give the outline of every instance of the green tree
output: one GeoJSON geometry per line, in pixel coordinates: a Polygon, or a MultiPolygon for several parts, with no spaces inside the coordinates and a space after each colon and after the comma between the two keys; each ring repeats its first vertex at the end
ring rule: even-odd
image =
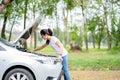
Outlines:
{"type": "Polygon", "coordinates": [[[73,9],[78,5],[75,5],[79,3],[75,2],[78,0],[63,0],[64,2],[63,15],[64,19],[63,20],[65,28],[64,34],[66,34],[64,39],[66,44],[70,43],[69,42],[69,36],[70,38],[69,34],[69,30],[68,32],[69,29],[68,20],[68,15],[70,15],[72,9],[73,9]]]}
{"type": "Polygon", "coordinates": [[[56,2],[57,4],[59,0],[45,0],[47,1],[42,0],[41,3],[41,7],[42,13],[46,15],[50,15],[51,16],[56,8],[56,2]]]}
{"type": "Polygon", "coordinates": [[[120,8],[120,6],[119,1],[115,0],[116,1],[111,1],[112,6],[111,7],[110,13],[111,25],[112,29],[111,30],[111,35],[113,47],[117,48],[118,50],[120,47],[120,17],[116,16],[119,14],[118,8],[119,8],[120,8]],[[117,6],[119,7],[117,8],[113,8],[115,7],[113,6],[117,6]]]}
{"type": "Polygon", "coordinates": [[[101,10],[103,13],[102,17],[103,21],[103,24],[101,25],[103,25],[106,32],[107,38],[108,51],[109,50],[111,49],[111,42],[112,44],[111,40],[112,42],[111,37],[110,31],[111,29],[109,22],[109,20],[108,20],[110,15],[112,15],[110,13],[112,9],[112,4],[118,2],[117,0],[107,0],[103,1],[99,0],[97,2],[98,5],[102,7],[102,10],[101,10]]]}
{"type": "Polygon", "coordinates": [[[88,30],[91,32],[92,36],[93,49],[94,47],[95,49],[95,38],[96,26],[97,26],[99,21],[98,22],[99,18],[98,20],[99,17],[93,17],[92,19],[87,21],[88,26],[88,30]]]}
{"type": "Polygon", "coordinates": [[[120,17],[118,22],[114,20],[113,19],[116,19],[114,18],[112,19],[111,23],[112,21],[112,29],[111,33],[112,37],[113,47],[118,48],[119,50],[120,46],[120,17]]]}
{"type": "Polygon", "coordinates": [[[5,31],[6,27],[7,21],[9,17],[12,12],[12,5],[10,4],[6,9],[5,13],[4,11],[3,20],[4,20],[3,23],[1,34],[1,37],[5,39],[6,39],[5,31]]]}
{"type": "Polygon", "coordinates": [[[21,7],[22,1],[23,0],[17,0],[13,1],[12,5],[11,10],[9,8],[9,12],[10,10],[11,12],[9,19],[8,17],[9,24],[12,24],[8,26],[12,26],[11,27],[9,31],[9,34],[8,41],[11,41],[12,33],[13,28],[16,27],[18,27],[13,25],[18,24],[19,24],[19,20],[22,20],[20,18],[23,13],[22,9],[21,11],[22,5],[21,7]]]}
{"type": "Polygon", "coordinates": [[[82,50],[82,43],[83,41],[82,36],[79,31],[80,28],[75,25],[71,27],[70,28],[70,44],[71,50],[82,50]]]}

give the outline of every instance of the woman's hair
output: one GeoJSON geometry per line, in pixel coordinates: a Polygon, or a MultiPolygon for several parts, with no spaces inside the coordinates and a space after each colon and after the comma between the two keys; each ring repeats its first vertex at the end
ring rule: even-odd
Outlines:
{"type": "MultiPolygon", "coordinates": [[[[45,34],[52,36],[53,34],[52,30],[48,28],[49,29],[42,29],[40,32],[41,35],[47,35],[45,34]]],[[[46,44],[49,44],[50,41],[48,40],[46,40],[46,44]]]]}
{"type": "Polygon", "coordinates": [[[42,29],[40,32],[41,35],[47,35],[45,34],[52,36],[53,34],[52,30],[50,29],[42,29]]]}

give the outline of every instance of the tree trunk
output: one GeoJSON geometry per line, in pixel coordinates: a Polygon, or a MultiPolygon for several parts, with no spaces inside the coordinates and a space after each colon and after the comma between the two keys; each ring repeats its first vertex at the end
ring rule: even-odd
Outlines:
{"type": "MultiPolygon", "coordinates": [[[[57,33],[58,39],[60,36],[60,31],[59,28],[60,30],[58,23],[59,25],[59,15],[58,17],[57,7],[56,8],[55,13],[56,21],[57,33]]],[[[55,2],[55,6],[57,6],[57,5],[55,2]]]]}
{"type": "Polygon", "coordinates": [[[2,0],[2,3],[0,5],[0,13],[3,13],[1,12],[5,9],[4,8],[8,6],[8,4],[12,2],[14,0],[2,0]]]}
{"type": "Polygon", "coordinates": [[[37,36],[36,38],[37,35],[35,30],[34,32],[34,48],[38,47],[37,46],[37,36]]]}
{"type": "Polygon", "coordinates": [[[86,50],[88,50],[88,39],[86,34],[84,37],[85,40],[86,50]]]}
{"type": "Polygon", "coordinates": [[[111,48],[111,40],[110,33],[107,27],[107,38],[108,46],[108,50],[112,49],[111,48]]]}
{"type": "Polygon", "coordinates": [[[106,7],[104,5],[104,13],[105,21],[105,25],[107,33],[107,37],[108,49],[109,51],[111,48],[111,40],[110,33],[108,28],[108,24],[107,21],[108,23],[107,18],[106,7]]]}
{"type": "MultiPolygon", "coordinates": [[[[27,10],[27,4],[28,0],[25,0],[25,6],[24,19],[24,30],[26,27],[26,20],[27,16],[26,18],[27,10]]],[[[25,40],[24,47],[25,48],[27,48],[27,42],[25,40]]]]}
{"type": "Polygon", "coordinates": [[[56,20],[57,32],[58,39],[60,36],[59,37],[60,33],[59,29],[60,29],[58,25],[59,21],[58,23],[58,17],[56,12],[56,20]]]}
{"type": "Polygon", "coordinates": [[[92,36],[93,44],[93,48],[95,48],[95,41],[94,32],[92,32],[92,36]]]}
{"type": "Polygon", "coordinates": [[[101,45],[101,41],[100,37],[101,37],[99,32],[98,44],[98,48],[99,50],[101,45]]]}
{"type": "Polygon", "coordinates": [[[11,39],[12,33],[12,31],[16,18],[14,18],[14,20],[10,30],[10,33],[8,41],[12,40],[11,39]]]}
{"type": "Polygon", "coordinates": [[[1,36],[2,38],[6,39],[5,32],[5,30],[7,22],[7,15],[6,17],[7,13],[7,11],[4,16],[4,20],[2,29],[1,36]]]}
{"type": "MultiPolygon", "coordinates": [[[[34,32],[34,48],[38,47],[37,46],[37,35],[35,30],[34,32]]],[[[34,2],[33,9],[33,17],[35,21],[35,4],[34,2]]]]}
{"type": "Polygon", "coordinates": [[[84,22],[83,21],[84,33],[84,37],[86,48],[87,51],[88,49],[88,43],[87,32],[85,27],[86,19],[85,14],[83,12],[84,10],[83,5],[81,5],[83,18],[84,22]]]}
{"type": "MultiPolygon", "coordinates": [[[[66,34],[65,37],[65,45],[69,44],[68,43],[68,37],[69,39],[68,30],[68,9],[67,11],[67,16],[65,18],[65,13],[63,13],[64,15],[64,22],[65,30],[64,34],[66,34]]],[[[65,11],[64,10],[64,12],[65,12],[65,11]]]]}

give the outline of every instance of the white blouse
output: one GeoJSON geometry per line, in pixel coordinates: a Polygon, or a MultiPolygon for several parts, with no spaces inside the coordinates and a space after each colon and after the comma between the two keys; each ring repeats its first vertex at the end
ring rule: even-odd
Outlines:
{"type": "Polygon", "coordinates": [[[62,53],[60,53],[60,49],[56,44],[56,42],[59,41],[61,43],[59,44],[63,46],[63,51],[62,56],[64,56],[68,54],[67,50],[66,50],[62,44],[59,39],[54,36],[52,36],[50,41],[49,44],[56,52],[58,55],[62,53]]]}

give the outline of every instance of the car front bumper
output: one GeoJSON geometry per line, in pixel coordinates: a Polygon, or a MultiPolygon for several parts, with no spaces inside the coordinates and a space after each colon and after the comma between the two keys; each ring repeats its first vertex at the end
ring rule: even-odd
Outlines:
{"type": "Polygon", "coordinates": [[[42,64],[42,66],[40,65],[36,65],[35,63],[34,67],[35,65],[34,69],[34,73],[36,78],[36,80],[58,80],[58,78],[59,78],[62,71],[62,67],[61,63],[58,63],[54,65],[52,64],[42,64]]]}

